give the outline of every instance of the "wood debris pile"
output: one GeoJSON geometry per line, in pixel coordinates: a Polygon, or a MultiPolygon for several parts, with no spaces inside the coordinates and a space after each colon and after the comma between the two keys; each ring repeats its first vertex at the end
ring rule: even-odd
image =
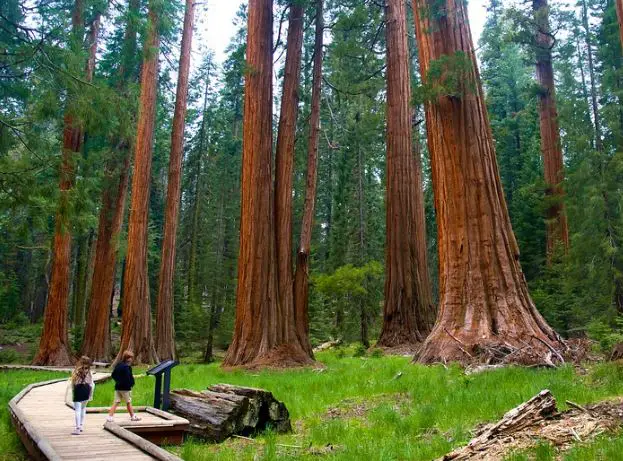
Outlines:
{"type": "Polygon", "coordinates": [[[490,461],[502,459],[513,452],[527,449],[545,441],[562,450],[569,448],[572,444],[592,439],[605,432],[615,430],[623,424],[623,401],[607,401],[585,408],[572,402],[566,402],[573,409],[563,412],[558,412],[555,399],[549,390],[544,390],[536,396],[505,414],[497,423],[486,425],[479,429],[474,438],[465,446],[457,449],[443,457],[441,461],[450,461],[473,460],[490,461]]]}

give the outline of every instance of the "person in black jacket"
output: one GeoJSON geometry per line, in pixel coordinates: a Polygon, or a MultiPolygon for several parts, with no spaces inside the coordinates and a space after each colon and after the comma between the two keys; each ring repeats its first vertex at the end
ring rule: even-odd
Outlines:
{"type": "Polygon", "coordinates": [[[112,373],[112,377],[115,382],[115,392],[113,404],[108,414],[107,421],[111,422],[114,421],[114,414],[119,404],[125,402],[132,421],[139,421],[142,419],[135,414],[131,403],[132,399],[131,390],[135,383],[131,366],[135,355],[129,350],[123,353],[122,360],[115,367],[112,373]]]}

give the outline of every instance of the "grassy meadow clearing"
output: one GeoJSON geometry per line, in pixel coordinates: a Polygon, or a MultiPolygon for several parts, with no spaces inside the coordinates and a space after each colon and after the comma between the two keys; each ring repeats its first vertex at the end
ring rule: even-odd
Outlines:
{"type": "MultiPolygon", "coordinates": [[[[471,431],[480,423],[496,420],[510,409],[546,388],[551,390],[559,402],[559,408],[565,408],[565,399],[584,404],[623,394],[623,367],[615,364],[598,364],[583,372],[568,366],[557,369],[532,369],[508,368],[467,376],[456,366],[427,367],[411,364],[409,357],[373,356],[354,357],[352,349],[319,353],[317,358],[325,367],[320,369],[281,370],[252,372],[223,370],[217,365],[183,364],[173,370],[172,388],[203,389],[212,383],[228,383],[269,389],[280,400],[285,402],[291,414],[294,430],[292,434],[280,435],[269,432],[259,435],[253,440],[233,439],[218,445],[190,439],[182,447],[172,447],[172,451],[189,461],[220,460],[338,459],[345,460],[429,460],[439,457],[470,439],[471,431]]],[[[6,407],[7,401],[28,383],[64,376],[61,372],[4,371],[0,373],[0,460],[25,460],[18,438],[11,427],[6,407]]],[[[544,442],[528,452],[512,454],[508,460],[545,460],[554,459],[577,460],[623,460],[623,435],[612,434],[586,444],[579,444],[561,456],[544,442]]],[[[152,404],[153,377],[139,377],[134,392],[135,405],[152,404]]],[[[109,382],[98,386],[93,405],[106,406],[112,400],[113,384],[109,382]]]]}

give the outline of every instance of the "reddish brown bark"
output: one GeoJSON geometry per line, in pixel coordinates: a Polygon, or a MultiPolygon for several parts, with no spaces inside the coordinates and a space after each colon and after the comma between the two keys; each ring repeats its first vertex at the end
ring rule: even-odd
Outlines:
{"type": "Polygon", "coordinates": [[[79,124],[78,127],[70,114],[66,113],[64,120],[63,147],[59,188],[60,192],[59,204],[57,212],[53,245],[53,255],[50,285],[44,318],[44,323],[38,351],[33,361],[34,365],[60,366],[72,364],[74,360],[69,343],[68,330],[68,305],[70,284],[71,248],[71,226],[69,212],[69,195],[73,186],[75,156],[79,153],[82,147],[83,132],[79,124]]]}
{"type": "Polygon", "coordinates": [[[194,11],[194,0],[187,0],[186,4],[178,76],[176,99],[172,130],[165,215],[157,306],[156,331],[156,349],[160,360],[171,359],[175,358],[175,354],[173,307],[174,301],[173,297],[176,245],[181,184],[181,175],[184,141],[184,133],[191,54],[194,11]]]}
{"type": "Polygon", "coordinates": [[[150,2],[147,38],[144,51],[141,79],[141,88],[132,184],[132,192],[128,232],[128,243],[124,281],[124,293],[122,305],[122,334],[118,361],[125,350],[134,351],[136,363],[152,363],[158,360],[152,336],[151,313],[149,295],[147,258],[149,195],[154,135],[154,126],[156,110],[159,46],[160,42],[158,13],[155,9],[154,2],[150,2]]]}
{"type": "Polygon", "coordinates": [[[512,230],[499,174],[491,131],[481,86],[465,4],[462,0],[414,0],[414,7],[421,73],[426,84],[434,86],[444,82],[429,80],[429,71],[432,62],[441,58],[454,59],[465,56],[470,64],[459,77],[460,96],[440,95],[425,104],[438,228],[440,275],[440,301],[437,321],[419,356],[421,362],[480,360],[482,349],[505,347],[516,352],[510,359],[538,363],[546,362],[551,351],[563,347],[560,339],[538,312],[530,296],[519,262],[519,250],[512,230]]]}
{"type": "Polygon", "coordinates": [[[245,79],[240,239],[236,312],[233,340],[224,359],[224,366],[239,366],[302,365],[312,361],[298,341],[293,316],[285,316],[281,310],[278,295],[274,202],[271,180],[272,134],[272,29],[273,23],[272,0],[250,0],[248,8],[247,61],[248,70],[245,79]]]}
{"type": "Polygon", "coordinates": [[[536,33],[536,77],[540,87],[539,96],[539,107],[541,142],[545,181],[547,185],[547,199],[549,203],[547,211],[547,260],[551,262],[558,244],[566,251],[569,245],[568,226],[563,202],[564,194],[562,183],[564,179],[564,170],[562,149],[556,102],[555,88],[551,49],[554,42],[550,32],[549,19],[549,9],[547,0],[533,0],[533,8],[536,22],[538,29],[536,33]]]}
{"type": "Polygon", "coordinates": [[[292,227],[293,223],[292,212],[292,192],[295,140],[299,101],[299,92],[303,36],[303,3],[295,0],[288,5],[290,9],[286,49],[286,57],[283,84],[283,90],[276,148],[275,163],[275,216],[278,293],[281,311],[286,323],[294,314],[292,263],[292,227]]]}
{"type": "Polygon", "coordinates": [[[616,6],[617,15],[618,19],[621,44],[622,48],[623,46],[623,0],[615,0],[616,6]]]}
{"type": "MultiPolygon", "coordinates": [[[[59,186],[60,197],[56,214],[55,229],[53,244],[52,267],[48,297],[45,310],[44,323],[38,350],[33,361],[34,365],[55,365],[59,366],[72,364],[74,360],[69,343],[68,330],[68,307],[70,283],[71,249],[70,195],[74,180],[75,156],[81,152],[83,141],[83,132],[81,123],[75,118],[70,107],[66,107],[64,117],[63,140],[59,186]]],[[[84,7],[83,0],[76,0],[72,13],[72,48],[78,52],[81,45],[83,33],[83,15],[84,7]]]]}
{"type": "MultiPolygon", "coordinates": [[[[118,143],[114,157],[106,166],[105,183],[100,208],[97,239],[95,247],[95,259],[86,326],[84,336],[82,354],[90,357],[95,360],[106,362],[112,358],[110,331],[111,301],[114,288],[119,238],[124,218],[129,178],[130,160],[129,154],[130,148],[128,141],[123,140],[118,143]]],[[[132,16],[138,13],[139,0],[131,0],[128,7],[128,22],[126,27],[122,57],[122,64],[119,69],[120,87],[123,96],[128,80],[133,80],[137,77],[131,74],[131,63],[136,52],[137,28],[132,16]]]]}
{"type": "Polygon", "coordinates": [[[299,248],[297,252],[296,267],[294,281],[294,313],[297,332],[301,344],[309,355],[313,354],[309,336],[309,316],[308,311],[309,303],[308,299],[309,289],[309,261],[311,249],[311,244],[317,185],[317,162],[320,131],[320,111],[322,84],[323,47],[324,22],[323,11],[323,0],[316,0],[316,17],[312,87],[311,111],[309,123],[310,127],[308,142],[307,177],[299,248]]]}
{"type": "Polygon", "coordinates": [[[110,360],[111,356],[110,326],[111,302],[111,294],[114,287],[115,271],[119,240],[124,215],[128,184],[128,173],[130,164],[127,146],[120,146],[120,153],[123,159],[121,167],[107,174],[108,180],[112,182],[114,174],[119,174],[116,184],[112,183],[107,186],[103,193],[98,225],[98,231],[93,279],[82,353],[95,360],[104,361],[110,360]]]}
{"type": "Polygon", "coordinates": [[[378,345],[391,347],[422,342],[430,331],[433,308],[429,282],[420,271],[420,258],[426,260],[426,253],[421,254],[422,247],[419,243],[423,212],[422,203],[417,203],[418,170],[413,150],[411,126],[411,87],[406,20],[406,3],[401,0],[387,0],[385,12],[387,53],[387,141],[386,244],[386,267],[384,317],[383,326],[378,345]]]}

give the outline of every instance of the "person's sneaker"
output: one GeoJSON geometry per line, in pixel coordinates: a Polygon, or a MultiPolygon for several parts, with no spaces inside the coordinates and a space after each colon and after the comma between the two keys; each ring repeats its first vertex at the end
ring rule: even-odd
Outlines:
{"type": "Polygon", "coordinates": [[[134,422],[141,421],[142,418],[138,417],[140,416],[135,415],[133,416],[132,416],[130,420],[134,422]]]}
{"type": "Polygon", "coordinates": [[[114,422],[114,417],[112,416],[107,416],[106,421],[107,422],[114,422]]]}
{"type": "Polygon", "coordinates": [[[82,427],[81,428],[80,426],[79,431],[81,434],[84,430],[84,428],[82,427]]]}
{"type": "Polygon", "coordinates": [[[75,435],[80,435],[80,431],[79,428],[77,428],[70,434],[75,435]]]}

